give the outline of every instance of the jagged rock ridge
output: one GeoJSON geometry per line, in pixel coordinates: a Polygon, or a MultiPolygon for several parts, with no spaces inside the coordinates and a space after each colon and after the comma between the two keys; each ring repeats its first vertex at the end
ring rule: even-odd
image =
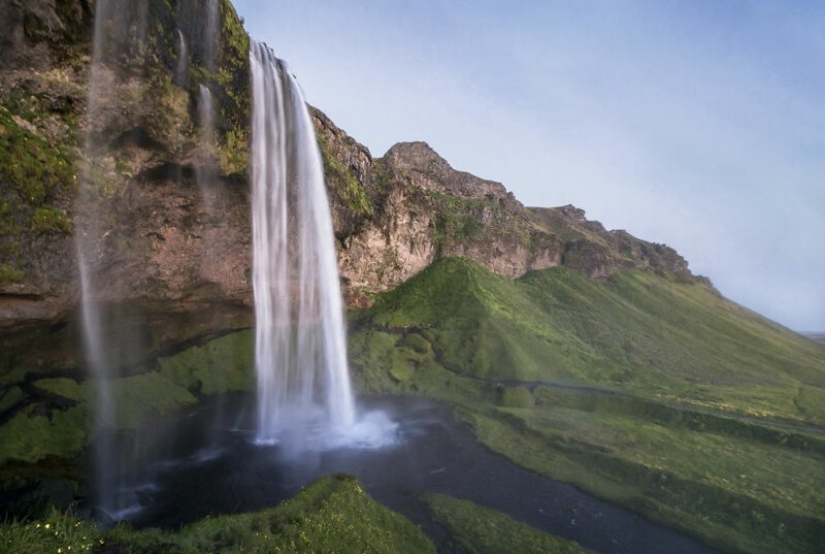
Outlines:
{"type": "Polygon", "coordinates": [[[332,194],[337,236],[340,242],[340,266],[352,300],[357,301],[363,294],[386,290],[397,285],[442,256],[464,256],[480,262],[498,274],[514,278],[532,270],[564,265],[580,269],[595,278],[605,277],[617,269],[646,269],[679,281],[692,282],[698,279],[689,271],[687,262],[672,248],[638,239],[624,231],[607,231],[600,223],[586,220],[583,210],[570,206],[554,208],[526,208],[502,185],[453,168],[425,142],[398,143],[381,158],[373,159],[366,148],[354,141],[320,112],[316,112],[316,125],[325,158],[339,160],[328,164],[328,179],[332,194]],[[346,209],[347,201],[356,196],[360,197],[360,210],[346,209]]]}

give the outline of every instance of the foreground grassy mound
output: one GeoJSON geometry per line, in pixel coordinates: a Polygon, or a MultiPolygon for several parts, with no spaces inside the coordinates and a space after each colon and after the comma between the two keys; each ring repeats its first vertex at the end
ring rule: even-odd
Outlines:
{"type": "Polygon", "coordinates": [[[69,513],[52,510],[49,514],[39,520],[23,522],[15,520],[0,523],[0,551],[18,554],[71,553],[90,553],[102,548],[105,542],[100,531],[93,523],[82,520],[69,513]]]}
{"type": "Polygon", "coordinates": [[[479,506],[471,502],[439,494],[427,494],[424,499],[431,511],[434,519],[446,527],[450,532],[453,548],[459,552],[483,552],[487,554],[511,554],[516,552],[522,554],[583,554],[588,552],[575,543],[558,538],[530,527],[494,510],[479,506]]]}
{"type": "Polygon", "coordinates": [[[724,299],[704,283],[678,283],[642,271],[619,273],[602,282],[564,268],[535,272],[512,283],[467,260],[447,259],[435,264],[394,291],[379,297],[373,308],[354,316],[351,349],[358,385],[371,391],[425,394],[452,402],[484,443],[533,471],[573,483],[597,496],[626,506],[729,552],[808,552],[825,541],[825,474],[825,436],[822,431],[825,383],[825,351],[820,345],[784,329],[724,299]]]}
{"type": "Polygon", "coordinates": [[[311,552],[414,554],[435,552],[434,546],[420,530],[408,520],[373,501],[364,491],[356,479],[341,474],[319,480],[305,488],[296,496],[273,508],[254,513],[207,518],[177,531],[151,529],[136,531],[126,526],[119,526],[107,531],[100,531],[90,524],[70,515],[54,512],[45,519],[26,523],[11,522],[0,525],[0,551],[21,554],[51,552],[81,552],[145,554],[159,552],[191,553],[216,552],[276,553],[311,552]]]}

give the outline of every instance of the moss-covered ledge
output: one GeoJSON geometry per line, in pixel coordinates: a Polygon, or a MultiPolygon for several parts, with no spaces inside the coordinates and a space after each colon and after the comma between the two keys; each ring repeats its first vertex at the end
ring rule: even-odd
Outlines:
{"type": "MultiPolygon", "coordinates": [[[[78,330],[71,324],[54,329],[42,328],[3,338],[2,345],[7,347],[0,359],[0,445],[0,480],[22,474],[37,477],[72,477],[81,480],[85,454],[93,439],[93,420],[98,384],[82,370],[77,352],[78,330]],[[38,349],[45,341],[51,341],[50,345],[38,349]]],[[[123,376],[110,382],[110,389],[116,409],[114,427],[122,431],[138,428],[158,419],[179,413],[195,406],[205,397],[226,392],[251,390],[254,385],[254,335],[249,329],[229,327],[223,330],[211,330],[171,341],[164,337],[165,331],[160,331],[153,341],[155,348],[135,361],[135,365],[121,369],[123,376]]]]}

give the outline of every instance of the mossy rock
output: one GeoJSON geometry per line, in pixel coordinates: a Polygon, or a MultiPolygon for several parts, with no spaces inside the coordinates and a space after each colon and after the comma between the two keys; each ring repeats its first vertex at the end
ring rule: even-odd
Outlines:
{"type": "Polygon", "coordinates": [[[15,283],[22,281],[25,275],[24,272],[14,267],[6,265],[0,265],[0,285],[15,283]]]}
{"type": "Polygon", "coordinates": [[[411,355],[411,351],[405,348],[397,348],[392,355],[392,364],[389,370],[390,376],[397,382],[402,383],[410,381],[415,374],[415,360],[411,355]]]}
{"type": "Polygon", "coordinates": [[[351,362],[351,376],[356,387],[363,392],[379,393],[394,392],[397,384],[392,378],[389,370],[392,366],[395,359],[395,350],[398,337],[390,333],[362,331],[350,334],[348,344],[348,352],[351,362]]]}
{"type": "MultiPolygon", "coordinates": [[[[0,465],[8,462],[39,464],[48,459],[72,460],[78,457],[91,439],[92,415],[102,382],[85,376],[79,369],[63,364],[72,362],[58,353],[54,359],[43,353],[46,345],[59,342],[53,333],[45,329],[20,339],[20,345],[11,340],[4,344],[6,357],[0,356],[0,414],[4,422],[0,429],[0,465]],[[27,346],[39,349],[29,360],[26,356],[27,346]]],[[[104,426],[123,431],[137,428],[159,418],[174,414],[196,405],[201,396],[233,391],[251,390],[254,386],[253,334],[249,331],[231,333],[195,344],[181,351],[131,367],[132,374],[105,382],[115,410],[110,421],[103,422],[104,426]]],[[[149,351],[158,351],[158,340],[147,340],[149,351]]]]}
{"type": "Polygon", "coordinates": [[[535,402],[535,399],[532,393],[525,387],[514,387],[510,388],[503,388],[500,390],[499,403],[502,407],[511,408],[528,408],[534,406],[535,402]]]}
{"type": "MultiPolygon", "coordinates": [[[[25,281],[29,268],[26,263],[26,256],[34,256],[35,252],[26,253],[36,235],[51,234],[66,235],[72,231],[71,217],[65,208],[69,202],[68,198],[76,183],[76,173],[73,137],[65,137],[60,141],[50,140],[41,135],[36,127],[10,111],[7,107],[0,105],[0,285],[25,281]]],[[[42,250],[36,253],[43,256],[42,250]]]]}
{"type": "Polygon", "coordinates": [[[18,386],[13,386],[4,390],[0,396],[0,413],[1,413],[14,407],[21,402],[25,400],[26,396],[22,389],[18,386]]]}
{"type": "Polygon", "coordinates": [[[74,379],[63,377],[58,378],[49,378],[37,380],[32,384],[36,388],[48,392],[73,401],[82,401],[88,399],[88,389],[74,379]]]}
{"type": "Polygon", "coordinates": [[[173,355],[161,358],[158,362],[164,377],[178,385],[203,394],[215,394],[225,392],[251,390],[254,386],[254,334],[250,329],[232,333],[186,349],[173,355]]]}
{"type": "Polygon", "coordinates": [[[34,206],[41,206],[56,189],[68,183],[73,183],[75,178],[75,170],[73,157],[56,145],[35,134],[31,129],[23,127],[6,107],[0,106],[0,182],[16,191],[21,202],[34,206]]]}
{"type": "Polygon", "coordinates": [[[355,169],[347,167],[334,153],[331,146],[328,142],[329,138],[325,133],[317,133],[317,140],[325,172],[325,179],[328,185],[338,197],[342,204],[347,207],[350,213],[357,218],[371,218],[374,213],[374,208],[367,191],[359,179],[355,169]]]}
{"type": "Polygon", "coordinates": [[[30,463],[35,463],[50,457],[69,459],[76,457],[87,442],[90,423],[89,415],[84,406],[77,406],[62,410],[54,410],[43,412],[42,405],[31,405],[27,409],[19,411],[8,421],[0,427],[0,442],[3,446],[0,456],[0,464],[11,461],[30,463]]]}
{"type": "Polygon", "coordinates": [[[197,398],[188,390],[170,380],[158,372],[151,372],[115,380],[111,384],[111,393],[116,411],[114,415],[114,421],[104,423],[116,429],[133,429],[147,422],[150,418],[157,417],[177,412],[185,408],[194,406],[197,402],[197,398]]]}
{"type": "Polygon", "coordinates": [[[433,356],[433,351],[431,343],[424,337],[417,333],[407,333],[400,343],[412,349],[417,354],[424,356],[433,356]]]}
{"type": "Polygon", "coordinates": [[[72,223],[67,213],[50,206],[40,206],[35,211],[32,220],[32,231],[39,234],[54,233],[62,233],[64,234],[72,232],[72,223]]]}

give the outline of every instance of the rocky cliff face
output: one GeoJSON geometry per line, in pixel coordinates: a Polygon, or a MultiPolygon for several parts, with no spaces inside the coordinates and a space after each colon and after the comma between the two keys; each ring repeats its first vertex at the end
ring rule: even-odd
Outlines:
{"type": "MultiPolygon", "coordinates": [[[[0,21],[4,55],[0,69],[0,329],[63,318],[78,302],[75,233],[95,228],[93,267],[99,276],[96,297],[111,303],[144,299],[170,302],[171,309],[187,311],[211,302],[251,303],[249,204],[247,180],[247,149],[249,133],[248,39],[228,0],[219,2],[218,48],[213,52],[205,44],[196,0],[170,2],[142,1],[130,5],[145,10],[123,31],[138,38],[131,49],[103,59],[96,73],[97,88],[89,95],[93,7],[84,0],[37,0],[33,2],[7,1],[0,6],[0,21]],[[213,92],[216,105],[216,142],[204,153],[198,115],[202,86],[213,92]],[[81,180],[95,190],[93,201],[77,202],[81,180]],[[187,43],[186,64],[182,64],[181,39],[187,43]]],[[[313,113],[325,165],[344,289],[351,305],[368,303],[372,294],[394,287],[441,257],[464,256],[477,260],[499,274],[515,278],[531,270],[567,264],[600,278],[619,268],[643,268],[684,280],[693,279],[684,260],[666,246],[644,242],[620,231],[609,232],[575,208],[527,209],[501,184],[456,171],[424,142],[399,143],[378,160],[319,111],[313,113]]]]}
{"type": "Polygon", "coordinates": [[[94,269],[100,274],[97,298],[116,302],[147,298],[174,300],[182,310],[207,299],[248,303],[251,289],[247,278],[249,251],[248,197],[245,185],[249,113],[247,53],[249,40],[228,1],[218,3],[220,25],[216,30],[219,47],[213,54],[205,46],[194,0],[180,0],[175,3],[143,1],[128,4],[134,13],[120,32],[126,33],[131,48],[107,55],[99,53],[95,87],[90,89],[92,9],[85,0],[38,0],[31,2],[8,1],[0,5],[0,21],[4,55],[0,67],[0,232],[0,327],[15,328],[40,321],[55,321],[73,309],[78,299],[75,235],[79,225],[87,234],[93,226],[94,269]],[[205,154],[197,123],[201,86],[213,91],[217,105],[215,141],[205,154]],[[82,182],[92,192],[84,202],[77,201],[82,182]],[[180,41],[189,42],[186,63],[181,62],[180,41]],[[197,187],[198,175],[209,174],[206,186],[197,187]]]}
{"type": "Polygon", "coordinates": [[[565,265],[582,270],[592,277],[601,278],[618,269],[645,269],[682,281],[695,281],[684,259],[670,247],[640,240],[623,231],[607,231],[600,223],[586,220],[583,210],[570,206],[555,208],[526,208],[502,185],[453,168],[424,142],[400,143],[392,147],[383,158],[373,159],[367,150],[339,129],[320,112],[316,112],[316,125],[325,158],[334,214],[341,272],[351,303],[367,302],[370,294],[392,288],[441,257],[462,256],[478,261],[500,275],[515,278],[533,270],[565,265]]]}
{"type": "Polygon", "coordinates": [[[597,278],[607,277],[610,273],[618,269],[642,269],[651,271],[661,276],[683,282],[693,282],[702,278],[694,276],[689,270],[687,261],[673,249],[663,244],[648,242],[637,238],[622,230],[607,231],[600,222],[586,220],[585,211],[570,205],[554,208],[532,208],[528,210],[536,224],[544,231],[558,237],[564,244],[561,261],[563,265],[582,270],[592,277],[597,278]]]}

